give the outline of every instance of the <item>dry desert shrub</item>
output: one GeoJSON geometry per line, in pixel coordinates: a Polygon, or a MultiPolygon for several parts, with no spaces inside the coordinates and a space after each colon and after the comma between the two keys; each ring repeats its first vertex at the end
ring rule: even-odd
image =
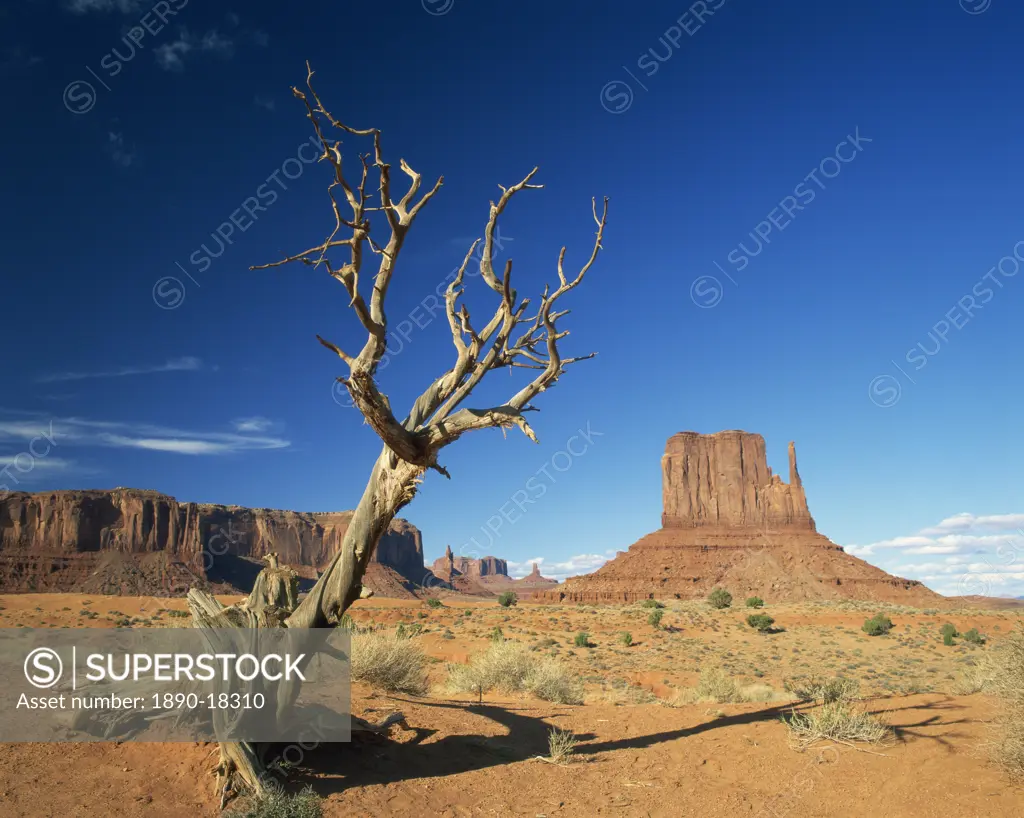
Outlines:
{"type": "Polygon", "coordinates": [[[582,691],[578,682],[560,662],[551,658],[545,658],[535,662],[526,680],[526,690],[539,699],[564,704],[583,704],[582,691]]]}
{"type": "Polygon", "coordinates": [[[698,700],[711,701],[719,703],[732,703],[741,701],[740,689],[734,680],[727,676],[720,670],[705,670],[701,672],[695,691],[698,700]]]}
{"type": "Polygon", "coordinates": [[[740,688],[740,695],[744,702],[759,703],[764,703],[779,700],[779,694],[770,685],[762,684],[754,684],[740,688]]]}
{"type": "Polygon", "coordinates": [[[391,692],[398,692],[423,696],[427,690],[426,668],[427,658],[415,640],[384,631],[365,632],[353,632],[351,639],[351,680],[366,683],[375,688],[391,692]]]}
{"type": "Polygon", "coordinates": [[[742,687],[720,670],[716,669],[707,669],[701,672],[697,685],[693,688],[678,691],[666,704],[676,707],[699,702],[734,703],[768,702],[779,699],[778,693],[767,684],[755,684],[742,687]]]}
{"type": "Polygon", "coordinates": [[[989,671],[986,662],[972,662],[963,668],[951,685],[951,692],[955,695],[970,695],[982,692],[985,688],[989,671]]]}
{"type": "Polygon", "coordinates": [[[561,763],[567,760],[571,756],[575,749],[577,742],[572,732],[558,728],[553,728],[549,733],[549,756],[550,760],[556,763],[561,763]]]}
{"type": "Polygon", "coordinates": [[[448,669],[448,687],[450,691],[460,693],[482,693],[493,690],[506,694],[529,693],[543,700],[566,704],[582,704],[582,691],[574,676],[557,660],[550,658],[538,658],[524,645],[511,641],[494,641],[487,650],[473,657],[468,665],[449,664],[448,669]]]}
{"type": "Polygon", "coordinates": [[[618,706],[632,706],[648,704],[658,701],[657,697],[646,689],[630,683],[626,679],[618,678],[602,685],[600,696],[601,701],[618,706]]]}
{"type": "Polygon", "coordinates": [[[883,718],[856,707],[845,701],[833,701],[806,711],[793,711],[784,719],[797,746],[802,748],[820,740],[829,740],[841,742],[862,742],[874,744],[884,743],[893,737],[893,731],[883,718]]]}
{"type": "Polygon", "coordinates": [[[859,691],[859,684],[857,680],[840,677],[834,677],[822,679],[811,677],[810,679],[789,681],[785,683],[786,690],[802,701],[813,701],[823,704],[828,704],[839,701],[849,701],[855,698],[859,691]]]}
{"type": "Polygon", "coordinates": [[[1015,778],[1024,779],[1024,628],[1014,631],[987,653],[980,663],[982,690],[995,696],[999,703],[999,709],[996,718],[997,737],[992,746],[993,758],[1015,778]]]}
{"type": "Polygon", "coordinates": [[[321,818],[322,814],[321,802],[310,786],[295,795],[286,794],[278,785],[271,785],[261,794],[248,799],[244,806],[226,813],[227,818],[321,818]]]}

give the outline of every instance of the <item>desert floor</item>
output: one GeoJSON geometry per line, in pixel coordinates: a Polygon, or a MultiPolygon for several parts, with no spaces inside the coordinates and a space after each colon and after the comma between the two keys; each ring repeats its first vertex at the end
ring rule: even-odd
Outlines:
{"type": "MultiPolygon", "coordinates": [[[[649,611],[638,606],[558,606],[523,603],[505,610],[492,601],[448,598],[435,610],[418,601],[371,599],[357,603],[352,612],[359,625],[423,626],[416,638],[431,659],[432,694],[425,698],[385,695],[354,685],[353,712],[373,721],[399,710],[410,728],[393,727],[389,740],[374,736],[308,753],[294,777],[326,797],[326,816],[797,816],[1019,816],[1024,814],[1024,789],[1013,786],[985,755],[993,704],[983,695],[955,695],[961,673],[985,647],[943,645],[938,628],[949,621],[962,631],[975,627],[993,642],[1024,621],[1021,610],[918,611],[859,603],[767,605],[781,632],[760,636],[745,624],[747,608],[714,611],[702,602],[667,602],[660,629],[647,624],[649,611]],[[482,703],[444,692],[445,662],[462,662],[487,647],[496,626],[505,635],[565,661],[586,685],[586,705],[572,706],[484,695],[482,703]],[[794,706],[785,686],[812,675],[857,678],[868,710],[882,714],[895,729],[895,742],[883,747],[824,743],[796,750],[780,717],[794,706]],[[746,704],[679,703],[704,669],[719,669],[763,700],[746,704]],[[548,733],[552,725],[573,731],[579,743],[569,764],[555,765],[535,759],[548,753],[548,733]],[[868,637],[859,626],[878,609],[889,613],[896,627],[885,637],[868,637]],[[593,648],[572,646],[579,632],[588,632],[593,648]],[[631,633],[633,645],[622,645],[622,632],[631,633]]],[[[217,804],[211,772],[214,744],[0,744],[0,816],[215,816],[217,804]]],[[[0,627],[174,627],[189,622],[169,612],[185,610],[184,601],[69,594],[0,595],[0,627]]]]}

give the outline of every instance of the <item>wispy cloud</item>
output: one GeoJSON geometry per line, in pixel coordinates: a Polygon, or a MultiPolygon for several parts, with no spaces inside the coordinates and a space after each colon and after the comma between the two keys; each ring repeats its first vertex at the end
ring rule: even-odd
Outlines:
{"type": "Polygon", "coordinates": [[[1005,531],[1014,530],[1024,527],[1024,514],[1011,514],[978,516],[964,512],[942,520],[937,526],[924,529],[919,533],[923,535],[945,534],[951,532],[962,532],[982,528],[990,530],[1000,530],[1005,531]]]}
{"type": "Polygon", "coordinates": [[[268,431],[272,427],[272,422],[267,418],[256,416],[257,417],[241,418],[233,420],[232,424],[237,432],[242,433],[260,433],[268,431]]]}
{"type": "Polygon", "coordinates": [[[50,473],[68,471],[76,465],[70,460],[52,457],[40,458],[31,457],[27,452],[13,455],[0,455],[0,470],[11,466],[19,473],[39,470],[50,473]]]}
{"type": "Polygon", "coordinates": [[[148,365],[126,366],[108,370],[90,371],[73,371],[45,374],[36,378],[36,383],[46,383],[83,380],[99,378],[113,378],[171,372],[192,371],[198,371],[204,368],[201,359],[194,357],[187,356],[175,359],[171,359],[162,364],[148,365]]]}
{"type": "Polygon", "coordinates": [[[93,12],[106,13],[116,11],[125,14],[136,13],[142,9],[145,0],[68,0],[65,4],[66,9],[77,14],[86,14],[93,12]]]}
{"type": "Polygon", "coordinates": [[[178,39],[158,46],[154,51],[157,62],[160,67],[170,71],[183,71],[185,56],[192,53],[212,53],[224,58],[230,58],[234,52],[234,41],[220,34],[217,29],[213,29],[200,36],[196,36],[183,27],[180,31],[178,39]]]}
{"type": "Polygon", "coordinates": [[[121,167],[128,167],[133,164],[137,156],[137,152],[134,146],[130,148],[126,146],[123,134],[122,132],[108,132],[107,150],[114,163],[121,167]]]}
{"type": "Polygon", "coordinates": [[[238,431],[231,432],[217,431],[185,430],[149,424],[108,421],[98,421],[73,417],[50,417],[36,414],[25,417],[25,413],[0,413],[0,441],[14,441],[25,443],[41,437],[54,440],[57,446],[125,448],[190,455],[223,455],[245,451],[282,449],[291,446],[290,441],[276,436],[238,431]]]}
{"type": "Polygon", "coordinates": [[[598,554],[585,554],[575,555],[564,561],[556,562],[547,561],[544,557],[539,557],[520,562],[508,561],[507,566],[511,577],[518,578],[526,577],[532,570],[532,565],[536,563],[540,572],[543,576],[561,581],[571,576],[590,573],[598,569],[614,556],[615,551],[607,551],[604,555],[598,554]]]}
{"type": "Polygon", "coordinates": [[[1024,514],[978,515],[962,512],[912,534],[862,545],[848,545],[845,550],[852,555],[869,560],[883,569],[902,576],[922,581],[935,591],[948,595],[978,594],[1011,596],[1024,594],[1024,514]]]}
{"type": "Polygon", "coordinates": [[[43,64],[43,58],[30,52],[23,46],[0,47],[0,75],[19,73],[24,73],[38,65],[43,64]]]}
{"type": "Polygon", "coordinates": [[[276,108],[276,104],[274,100],[270,98],[264,98],[258,95],[254,96],[254,104],[270,112],[274,112],[276,108]]]}

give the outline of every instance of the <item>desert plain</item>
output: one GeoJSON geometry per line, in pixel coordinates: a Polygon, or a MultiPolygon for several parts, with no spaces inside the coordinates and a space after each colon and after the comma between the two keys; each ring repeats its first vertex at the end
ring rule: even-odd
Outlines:
{"type": "MultiPolygon", "coordinates": [[[[748,626],[742,600],[721,611],[702,601],[665,601],[663,607],[534,603],[526,599],[506,608],[495,601],[439,591],[440,606],[422,599],[369,598],[349,610],[358,629],[384,633],[403,628],[426,656],[429,688],[423,696],[387,692],[357,681],[353,686],[353,714],[375,722],[397,711],[406,719],[384,736],[357,734],[351,744],[328,745],[305,754],[290,772],[288,787],[310,786],[322,799],[324,816],[775,816],[1020,816],[1024,795],[988,757],[994,701],[964,685],[980,655],[1022,623],[1024,609],[1011,603],[931,609],[854,601],[765,604],[777,632],[759,633],[748,626]],[[524,694],[452,694],[445,683],[451,665],[464,665],[493,644],[497,627],[503,640],[520,643],[539,656],[555,656],[582,686],[583,704],[555,704],[524,694]],[[891,737],[878,745],[821,741],[801,747],[782,719],[814,706],[790,692],[812,677],[843,677],[858,682],[857,705],[891,726],[891,737]],[[571,732],[577,746],[560,764],[548,759],[551,728],[571,732]],[[939,628],[949,621],[962,633],[976,627],[988,644],[943,644],[939,628]],[[881,611],[895,624],[887,635],[869,636],[860,629],[865,619],[881,611]],[[657,627],[648,623],[653,609],[663,612],[657,627]],[[582,632],[589,647],[576,645],[582,632]]],[[[7,816],[185,816],[215,814],[219,799],[210,770],[217,745],[194,743],[118,743],[0,744],[0,814],[7,816]]],[[[0,627],[188,627],[186,600],[65,593],[0,595],[0,627]]]]}

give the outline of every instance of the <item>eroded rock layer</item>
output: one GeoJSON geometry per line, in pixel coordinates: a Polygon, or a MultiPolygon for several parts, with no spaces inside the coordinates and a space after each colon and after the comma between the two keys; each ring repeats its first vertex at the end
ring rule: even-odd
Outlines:
{"type": "Polygon", "coordinates": [[[642,599],[703,598],[715,587],[724,587],[738,599],[757,594],[769,602],[845,598],[897,602],[910,605],[938,605],[945,599],[916,581],[895,577],[853,556],[817,532],[797,468],[794,443],[789,443],[789,483],[784,482],[767,467],[765,443],[761,436],[736,430],[707,435],[687,431],[669,438],[662,460],[663,504],[662,528],[648,535],[592,574],[571,578],[556,588],[534,594],[534,600],[580,602],[634,602],[642,599]]]}
{"type": "MultiPolygon", "coordinates": [[[[303,576],[312,580],[338,551],[353,512],[312,513],[179,502],[172,497],[152,491],[119,488],[112,490],[59,491],[36,493],[10,493],[0,499],[0,591],[83,591],[98,593],[179,595],[191,585],[229,586],[246,590],[260,568],[260,558],[275,550],[282,563],[293,567],[303,576]]],[[[426,576],[420,531],[403,519],[396,519],[376,550],[366,584],[381,593],[394,594],[397,585],[409,593],[426,576]]]]}
{"type": "Polygon", "coordinates": [[[486,556],[481,558],[455,557],[450,546],[446,546],[446,555],[434,561],[431,571],[438,577],[450,581],[460,576],[473,579],[477,579],[487,576],[508,576],[506,560],[491,556],[486,556]]]}
{"type": "Polygon", "coordinates": [[[493,596],[507,590],[514,590],[519,596],[526,598],[538,590],[548,589],[557,585],[557,581],[542,576],[537,565],[533,563],[531,573],[520,579],[514,579],[508,575],[506,560],[490,556],[477,559],[454,556],[449,545],[444,556],[434,561],[431,570],[433,574],[440,581],[448,584],[455,590],[472,595],[493,596]]]}

